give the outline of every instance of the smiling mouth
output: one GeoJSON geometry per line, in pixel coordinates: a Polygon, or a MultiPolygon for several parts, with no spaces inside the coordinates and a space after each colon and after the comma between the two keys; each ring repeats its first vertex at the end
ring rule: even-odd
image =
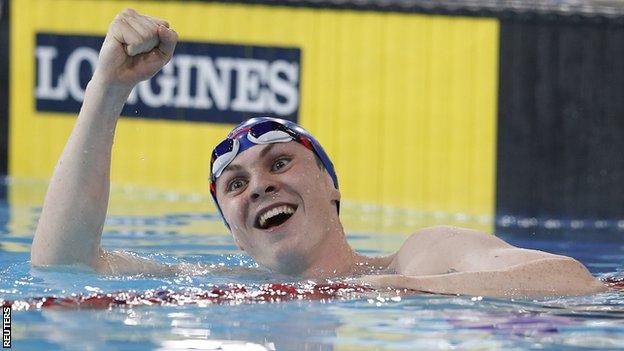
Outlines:
{"type": "Polygon", "coordinates": [[[262,229],[267,229],[278,226],[286,222],[297,210],[297,206],[289,205],[280,205],[282,206],[275,207],[264,212],[259,215],[256,220],[255,227],[262,229]]]}

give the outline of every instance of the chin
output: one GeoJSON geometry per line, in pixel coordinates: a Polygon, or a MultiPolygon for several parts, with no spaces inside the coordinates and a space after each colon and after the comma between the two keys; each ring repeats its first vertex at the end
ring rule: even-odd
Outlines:
{"type": "Polygon", "coordinates": [[[306,252],[290,245],[279,245],[283,243],[279,243],[273,247],[270,253],[270,257],[263,261],[266,263],[259,263],[273,271],[289,275],[298,275],[308,268],[306,252]]]}

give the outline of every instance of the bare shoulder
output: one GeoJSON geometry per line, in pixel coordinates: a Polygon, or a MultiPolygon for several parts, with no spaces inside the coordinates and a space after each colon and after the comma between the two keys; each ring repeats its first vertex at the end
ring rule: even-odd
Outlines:
{"type": "MultiPolygon", "coordinates": [[[[448,273],[455,269],[455,263],[466,251],[466,245],[475,245],[475,242],[488,242],[492,241],[491,235],[473,230],[464,228],[442,225],[423,228],[418,230],[410,235],[399,249],[392,264],[395,271],[404,274],[417,275],[440,274],[448,273]]],[[[504,241],[500,241],[499,245],[503,245],[504,241]]],[[[493,240],[497,242],[498,238],[493,240]]]]}
{"type": "Polygon", "coordinates": [[[403,274],[414,275],[424,275],[483,270],[494,270],[539,259],[559,256],[540,251],[517,248],[509,244],[492,234],[470,229],[450,226],[435,226],[418,230],[408,237],[397,253],[392,265],[395,271],[403,274]]]}
{"type": "Polygon", "coordinates": [[[485,245],[489,247],[512,247],[511,245],[498,238],[493,234],[466,228],[444,225],[439,225],[420,229],[410,235],[406,240],[399,251],[412,251],[416,248],[428,249],[432,246],[450,245],[448,244],[457,245],[468,244],[471,246],[479,245],[480,246],[485,245]]]}

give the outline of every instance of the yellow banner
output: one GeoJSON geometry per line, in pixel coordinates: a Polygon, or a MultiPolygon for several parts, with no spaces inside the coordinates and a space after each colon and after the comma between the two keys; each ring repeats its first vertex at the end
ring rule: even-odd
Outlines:
{"type": "MultiPolygon", "coordinates": [[[[344,199],[358,203],[383,205],[429,212],[474,215],[492,215],[494,211],[495,143],[498,66],[498,21],[494,19],[456,17],[192,2],[40,0],[19,0],[11,3],[10,175],[48,179],[73,126],[75,114],[38,111],[34,92],[36,81],[36,34],[104,36],[111,19],[125,7],[132,7],[140,12],[167,19],[178,33],[182,42],[211,43],[295,48],[301,51],[299,87],[300,95],[298,114],[300,123],[316,135],[335,163],[344,199]]],[[[175,190],[185,193],[207,193],[208,162],[211,149],[234,125],[146,118],[122,118],[118,126],[113,155],[112,182],[175,190]]]]}

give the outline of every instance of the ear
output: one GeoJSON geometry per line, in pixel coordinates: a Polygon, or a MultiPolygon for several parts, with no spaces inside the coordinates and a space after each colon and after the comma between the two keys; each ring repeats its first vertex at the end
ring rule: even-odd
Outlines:
{"type": "Polygon", "coordinates": [[[326,170],[323,170],[323,171],[325,175],[325,179],[326,187],[329,189],[330,199],[333,202],[339,202],[341,199],[341,194],[339,190],[334,185],[333,180],[329,174],[326,170]]]}
{"type": "Polygon", "coordinates": [[[332,190],[330,196],[331,196],[331,200],[335,202],[339,202],[341,199],[341,195],[340,191],[333,186],[333,181],[332,183],[332,190]]]}

